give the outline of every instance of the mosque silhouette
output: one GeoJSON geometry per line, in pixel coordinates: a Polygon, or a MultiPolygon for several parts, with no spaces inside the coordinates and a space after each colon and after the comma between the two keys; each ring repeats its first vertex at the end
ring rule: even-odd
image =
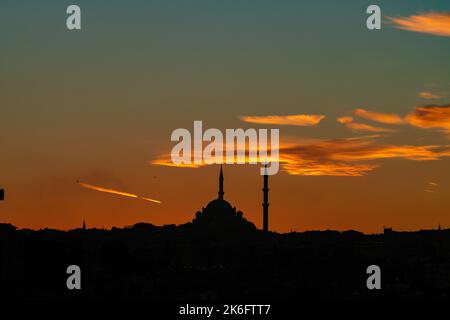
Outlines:
{"type": "MultiPolygon", "coordinates": [[[[194,228],[206,230],[209,232],[219,234],[240,234],[255,231],[256,227],[253,223],[245,219],[242,211],[237,211],[236,207],[233,207],[229,202],[224,199],[224,181],[222,165],[220,169],[218,198],[208,203],[206,207],[203,207],[201,211],[197,211],[195,217],[192,221],[194,228]]],[[[267,179],[265,179],[265,185],[264,192],[268,194],[267,179]]],[[[265,196],[266,201],[263,205],[263,207],[268,207],[267,200],[268,196],[265,196]]]]}

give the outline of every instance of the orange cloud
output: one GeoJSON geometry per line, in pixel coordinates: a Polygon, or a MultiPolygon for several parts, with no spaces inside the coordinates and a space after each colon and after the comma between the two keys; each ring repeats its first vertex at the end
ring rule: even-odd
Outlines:
{"type": "Polygon", "coordinates": [[[113,194],[125,197],[140,199],[151,202],[157,203],[161,203],[161,201],[146,197],[142,197],[135,194],[130,193],[112,189],[107,188],[77,181],[78,182],[76,183],[85,188],[101,192],[113,194]]]}
{"type": "Polygon", "coordinates": [[[355,109],[354,112],[355,115],[369,120],[385,124],[402,124],[404,123],[404,119],[400,116],[396,114],[382,113],[375,112],[366,110],[364,109],[355,109]]]}
{"type": "MultiPolygon", "coordinates": [[[[302,144],[298,142],[282,143],[279,150],[279,160],[282,170],[291,175],[318,176],[362,176],[381,166],[373,161],[382,159],[390,159],[395,158],[418,161],[423,161],[438,160],[444,157],[450,157],[450,146],[430,145],[422,146],[400,145],[385,145],[376,143],[376,139],[380,137],[379,135],[371,135],[362,137],[328,140],[321,140],[302,144]]],[[[154,164],[176,166],[170,163],[170,155],[166,155],[150,163],[154,164]]]]}
{"type": "Polygon", "coordinates": [[[450,104],[448,105],[430,105],[418,107],[406,117],[407,122],[412,125],[421,128],[433,128],[442,129],[448,133],[450,130],[450,104]]]}
{"type": "Polygon", "coordinates": [[[373,133],[380,132],[392,132],[396,131],[392,129],[383,128],[357,122],[354,121],[353,117],[341,117],[336,120],[340,123],[343,124],[348,128],[354,131],[373,132],[373,133]]]}
{"type": "Polygon", "coordinates": [[[346,151],[333,155],[333,158],[337,160],[353,161],[382,159],[391,158],[400,158],[419,161],[432,160],[439,160],[441,157],[449,155],[449,148],[437,145],[417,146],[405,145],[382,145],[378,146],[371,146],[370,148],[359,150],[352,150],[346,151]]]}
{"type": "Polygon", "coordinates": [[[264,124],[277,125],[283,125],[306,126],[314,126],[320,123],[320,122],[326,115],[310,115],[298,114],[296,115],[292,115],[280,116],[276,115],[270,116],[241,116],[240,119],[241,120],[248,123],[264,124]]]}
{"type": "Polygon", "coordinates": [[[423,91],[418,93],[418,96],[424,99],[439,99],[444,97],[445,96],[429,92],[423,91]]]}
{"type": "Polygon", "coordinates": [[[198,168],[202,166],[204,166],[204,164],[194,164],[192,161],[190,164],[186,163],[182,163],[178,164],[173,163],[171,159],[171,155],[170,153],[168,154],[163,154],[161,155],[156,159],[149,161],[150,164],[165,166],[173,167],[188,168],[198,168]]]}
{"type": "Polygon", "coordinates": [[[399,29],[411,31],[421,33],[430,34],[440,36],[445,36],[450,37],[450,13],[429,12],[431,13],[422,13],[417,15],[413,15],[408,17],[388,17],[389,20],[399,29]]]}
{"type": "Polygon", "coordinates": [[[283,170],[284,171],[291,175],[312,176],[332,176],[353,177],[362,176],[378,167],[376,164],[358,164],[341,162],[329,161],[322,159],[305,159],[298,157],[293,157],[288,155],[284,155],[284,162],[282,166],[283,170]]]}
{"type": "Polygon", "coordinates": [[[282,169],[288,173],[294,175],[335,176],[362,176],[380,166],[372,161],[382,159],[397,158],[409,160],[422,161],[438,160],[444,157],[450,157],[450,146],[429,145],[425,146],[397,145],[387,145],[377,144],[375,139],[378,136],[368,136],[355,138],[326,140],[315,143],[287,147],[280,150],[282,169]]]}
{"type": "MultiPolygon", "coordinates": [[[[446,105],[429,105],[417,107],[405,117],[394,114],[381,113],[359,109],[354,110],[354,114],[360,117],[382,123],[389,124],[408,124],[418,128],[429,129],[441,129],[450,134],[450,104],[446,105]]],[[[352,117],[343,117],[338,118],[338,122],[342,123],[351,129],[372,132],[384,132],[380,128],[369,126],[355,122],[354,122],[352,117]]],[[[431,97],[424,93],[423,96],[431,97]]]]}
{"type": "MultiPolygon", "coordinates": [[[[272,156],[272,152],[270,147],[267,147],[266,154],[267,154],[264,158],[259,155],[259,149],[255,148],[249,147],[245,149],[237,148],[235,145],[234,149],[235,155],[228,156],[225,151],[221,159],[216,163],[227,163],[229,159],[229,161],[235,163],[239,161],[246,163],[280,162],[272,156]],[[251,156],[250,154],[253,150],[255,156],[251,156]],[[243,155],[241,156],[239,151],[243,151],[243,155]]],[[[156,159],[147,162],[150,164],[170,167],[187,168],[199,168],[208,165],[204,158],[201,163],[194,163],[193,154],[191,157],[191,163],[185,163],[175,164],[172,160],[170,152],[168,153],[159,155],[156,159]]],[[[222,142],[222,149],[226,151],[226,144],[222,142]]]]}

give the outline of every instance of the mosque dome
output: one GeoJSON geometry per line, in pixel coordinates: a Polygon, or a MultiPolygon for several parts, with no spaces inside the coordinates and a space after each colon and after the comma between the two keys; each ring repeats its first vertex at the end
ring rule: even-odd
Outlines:
{"type": "Polygon", "coordinates": [[[223,199],[215,199],[208,203],[208,204],[205,209],[205,211],[212,212],[232,212],[234,211],[233,208],[230,203],[223,199]]]}
{"type": "Polygon", "coordinates": [[[243,212],[239,211],[237,212],[235,207],[232,206],[228,201],[224,200],[223,177],[222,167],[221,167],[219,179],[219,185],[218,198],[211,201],[202,210],[197,212],[193,221],[194,225],[201,228],[204,231],[209,231],[217,234],[221,233],[226,234],[239,233],[251,230],[255,230],[256,228],[252,223],[247,221],[243,216],[243,212]]]}

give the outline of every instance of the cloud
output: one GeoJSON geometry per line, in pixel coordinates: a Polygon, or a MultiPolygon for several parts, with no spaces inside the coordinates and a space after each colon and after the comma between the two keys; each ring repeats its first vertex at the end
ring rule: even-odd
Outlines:
{"type": "MultiPolygon", "coordinates": [[[[304,140],[291,139],[288,144],[285,140],[280,144],[279,153],[279,162],[282,170],[292,175],[325,176],[362,176],[381,166],[377,161],[384,159],[401,159],[415,161],[433,161],[440,160],[445,157],[450,157],[450,145],[407,145],[380,144],[377,139],[383,136],[374,134],[369,136],[341,139],[308,141],[304,140]]],[[[438,128],[450,133],[450,105],[429,105],[417,107],[405,117],[389,113],[381,113],[357,108],[353,113],[360,117],[384,124],[406,124],[420,128],[438,128]]],[[[285,124],[308,125],[318,124],[324,116],[295,115],[295,116],[243,117],[244,121],[256,123],[285,124]]],[[[396,130],[356,122],[353,117],[341,117],[336,120],[354,131],[377,133],[391,132],[396,130]]],[[[172,163],[170,154],[166,153],[153,160],[151,164],[168,166],[196,168],[207,164],[185,164],[177,165],[172,163]]],[[[263,159],[258,159],[257,151],[253,150],[252,161],[261,163],[263,159]]],[[[246,150],[243,155],[247,164],[250,159],[250,150],[246,150]]],[[[221,159],[226,162],[226,155],[221,159]]],[[[221,149],[225,150],[225,144],[221,149]]]]}
{"type": "Polygon", "coordinates": [[[187,168],[198,168],[200,167],[205,165],[203,164],[194,164],[193,162],[189,164],[185,163],[176,164],[172,162],[170,153],[166,154],[163,154],[158,156],[156,159],[149,161],[150,164],[172,167],[187,168]]]}
{"type": "Polygon", "coordinates": [[[281,169],[291,175],[310,176],[330,176],[353,177],[362,176],[375,169],[380,165],[372,164],[360,164],[340,162],[323,159],[309,159],[298,157],[293,157],[285,154],[284,158],[284,162],[281,169]]]}
{"type": "Polygon", "coordinates": [[[431,145],[423,146],[401,145],[387,145],[379,144],[375,141],[378,136],[368,136],[364,137],[341,139],[325,140],[310,144],[291,146],[280,149],[281,161],[283,170],[292,175],[329,176],[362,176],[375,169],[381,165],[372,162],[375,160],[386,159],[401,159],[419,161],[423,161],[438,160],[444,157],[450,157],[450,146],[431,145]]]}
{"type": "MultiPolygon", "coordinates": [[[[245,163],[261,163],[266,161],[269,162],[279,162],[272,154],[270,146],[267,146],[266,154],[263,158],[259,153],[259,149],[250,147],[246,148],[238,148],[236,145],[234,148],[235,154],[229,156],[226,152],[226,144],[222,143],[221,147],[223,151],[223,155],[216,160],[213,154],[210,160],[215,163],[227,163],[228,161],[236,163],[240,160],[245,163]],[[252,150],[254,152],[251,156],[250,154],[252,150]]],[[[208,165],[208,163],[203,156],[203,152],[202,155],[203,161],[200,163],[195,163],[193,153],[190,158],[191,163],[181,163],[177,164],[173,162],[170,153],[166,153],[158,155],[155,159],[148,161],[149,164],[162,166],[182,168],[199,168],[208,165]]],[[[220,142],[216,145],[220,146],[220,142]]]]}
{"type": "Polygon", "coordinates": [[[376,133],[387,132],[393,132],[396,130],[385,128],[377,127],[370,125],[357,122],[354,121],[353,117],[341,117],[336,120],[340,123],[343,124],[348,128],[354,131],[359,131],[376,133]]]}
{"type": "MultiPolygon", "coordinates": [[[[356,109],[353,113],[357,116],[377,122],[387,124],[408,124],[415,127],[425,129],[441,129],[447,133],[450,133],[450,104],[445,105],[429,105],[417,107],[405,117],[402,117],[396,114],[379,113],[362,109],[356,109]]],[[[369,126],[355,122],[352,117],[342,117],[337,120],[351,129],[370,132],[383,132],[382,128],[380,128],[369,126]]]]}
{"type": "MultiPolygon", "coordinates": [[[[423,161],[440,160],[441,158],[450,156],[450,146],[430,145],[421,146],[380,144],[376,141],[381,135],[370,135],[361,137],[327,140],[318,140],[302,144],[297,140],[296,142],[282,143],[279,149],[279,160],[282,170],[291,175],[316,176],[363,176],[379,167],[380,163],[375,163],[376,160],[387,159],[401,159],[417,161],[423,161]]],[[[166,154],[151,162],[153,164],[162,165],[177,166],[171,163],[170,156],[166,154]]]]}
{"type": "Polygon", "coordinates": [[[423,91],[418,93],[418,96],[424,99],[439,99],[444,97],[444,95],[442,95],[434,93],[423,91]]]}
{"type": "Polygon", "coordinates": [[[444,12],[441,13],[437,12],[430,12],[428,13],[421,13],[417,15],[413,15],[408,17],[387,17],[398,29],[406,30],[414,32],[450,37],[450,13],[444,12]]]}
{"type": "Polygon", "coordinates": [[[78,182],[76,183],[85,188],[101,192],[113,194],[120,196],[138,199],[140,199],[151,202],[157,203],[161,203],[161,201],[154,199],[137,195],[132,193],[117,190],[103,187],[101,186],[94,185],[77,181],[78,182]]]}
{"type": "Polygon", "coordinates": [[[431,105],[416,107],[415,110],[408,114],[406,118],[407,121],[410,125],[421,128],[434,128],[441,129],[447,132],[450,132],[450,104],[446,105],[431,105]]]}
{"type": "Polygon", "coordinates": [[[363,109],[355,109],[353,113],[355,115],[365,119],[385,124],[402,124],[404,123],[404,119],[400,116],[396,114],[386,113],[380,113],[363,109]]]}
{"type": "Polygon", "coordinates": [[[320,123],[320,122],[326,115],[310,115],[298,114],[296,115],[289,115],[281,116],[277,115],[267,116],[241,116],[240,118],[243,122],[261,124],[280,125],[308,126],[314,126],[320,123]]]}

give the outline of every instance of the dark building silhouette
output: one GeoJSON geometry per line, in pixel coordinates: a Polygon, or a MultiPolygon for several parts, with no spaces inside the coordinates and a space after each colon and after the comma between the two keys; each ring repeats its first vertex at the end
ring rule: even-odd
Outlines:
{"type": "Polygon", "coordinates": [[[0,189],[0,200],[4,200],[4,189],[0,189]]]}
{"type": "Polygon", "coordinates": [[[264,181],[263,194],[263,201],[264,201],[262,205],[263,207],[263,231],[268,231],[269,229],[269,225],[268,227],[269,221],[269,214],[268,209],[269,205],[268,200],[268,194],[269,190],[268,186],[268,182],[267,165],[265,167],[264,181]]]}
{"type": "MultiPolygon", "coordinates": [[[[198,211],[193,221],[192,222],[196,225],[207,227],[208,229],[217,231],[216,229],[227,232],[238,231],[238,230],[243,231],[245,230],[252,231],[256,229],[253,223],[250,222],[245,219],[241,211],[236,211],[236,207],[232,207],[224,198],[224,183],[223,168],[221,164],[219,178],[219,183],[218,198],[210,202],[206,207],[202,208],[202,211],[198,211]]],[[[268,183],[267,164],[265,167],[265,173],[263,176],[263,184],[264,182],[263,190],[263,231],[269,231],[269,212],[268,191],[269,193],[268,183]]]]}
{"type": "Polygon", "coordinates": [[[223,185],[224,178],[223,177],[223,171],[222,166],[221,164],[219,179],[219,184],[218,199],[219,199],[223,200],[224,196],[223,185]]]}
{"type": "Polygon", "coordinates": [[[215,235],[228,234],[240,234],[256,230],[255,225],[244,218],[242,211],[237,211],[229,202],[224,199],[224,191],[223,182],[224,184],[223,170],[222,165],[220,169],[218,198],[213,200],[207,204],[207,206],[202,208],[202,210],[197,212],[192,222],[199,232],[203,232],[214,233],[215,235]]]}
{"type": "MultiPolygon", "coordinates": [[[[241,212],[224,199],[224,175],[220,168],[218,196],[198,212],[192,222],[180,225],[157,226],[147,223],[138,223],[133,226],[108,230],[87,228],[84,220],[82,228],[66,231],[47,229],[36,230],[18,229],[12,225],[0,223],[0,299],[40,300],[122,299],[146,299],[156,301],[203,301],[208,300],[265,301],[286,300],[299,301],[331,299],[354,301],[365,299],[413,299],[450,299],[450,229],[403,232],[385,228],[383,233],[368,235],[352,230],[342,232],[329,230],[281,233],[257,230],[254,224],[246,220],[241,212]],[[82,290],[67,290],[67,265],[79,265],[82,271],[82,290]],[[382,269],[382,290],[368,290],[366,283],[368,276],[367,267],[375,264],[382,269]]],[[[263,230],[268,230],[268,176],[264,174],[263,230]]]]}

